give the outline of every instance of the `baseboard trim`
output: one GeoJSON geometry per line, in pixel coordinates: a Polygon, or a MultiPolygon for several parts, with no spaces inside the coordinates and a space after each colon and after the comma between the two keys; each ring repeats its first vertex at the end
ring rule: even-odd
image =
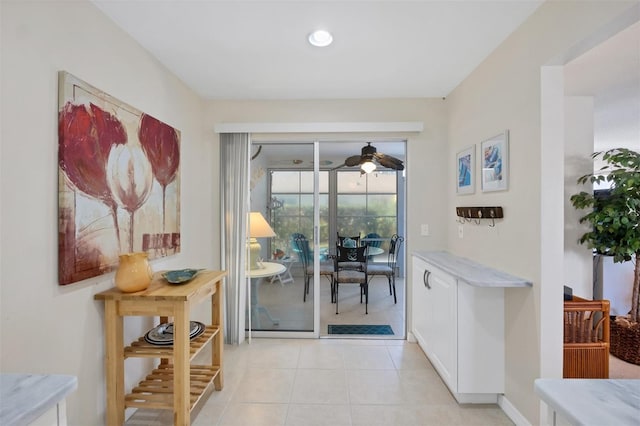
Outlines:
{"type": "Polygon", "coordinates": [[[506,415],[513,421],[516,426],[532,426],[531,424],[507,398],[503,395],[498,395],[498,404],[506,415]]]}

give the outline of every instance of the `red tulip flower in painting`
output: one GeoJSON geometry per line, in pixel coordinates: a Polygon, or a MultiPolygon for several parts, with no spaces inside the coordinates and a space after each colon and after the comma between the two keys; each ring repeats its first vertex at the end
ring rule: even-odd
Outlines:
{"type": "Polygon", "coordinates": [[[175,129],[168,125],[146,114],[142,114],[138,132],[138,137],[145,153],[151,164],[153,174],[161,186],[163,191],[163,229],[166,228],[165,218],[166,188],[176,178],[180,161],[179,137],[175,129]]]}
{"type": "Polygon", "coordinates": [[[90,197],[99,200],[108,206],[112,213],[117,236],[119,238],[117,218],[117,205],[107,182],[106,171],[108,156],[112,146],[125,144],[127,140],[127,134],[121,122],[114,116],[93,104],[87,105],[76,105],[67,102],[59,113],[59,166],[64,171],[69,183],[78,190],[90,197]]]}
{"type": "Polygon", "coordinates": [[[129,213],[130,217],[129,230],[129,251],[133,252],[134,222],[134,212],[140,208],[146,201],[151,193],[153,179],[151,166],[139,145],[127,144],[125,145],[113,146],[109,155],[107,166],[108,174],[107,179],[114,197],[120,206],[129,213]]]}
{"type": "Polygon", "coordinates": [[[91,197],[98,199],[111,207],[116,206],[106,180],[106,166],[110,150],[112,145],[123,144],[127,143],[127,135],[121,123],[116,118],[92,104],[89,109],[84,105],[74,105],[68,102],[59,115],[59,163],[71,183],[79,190],[91,197]]]}

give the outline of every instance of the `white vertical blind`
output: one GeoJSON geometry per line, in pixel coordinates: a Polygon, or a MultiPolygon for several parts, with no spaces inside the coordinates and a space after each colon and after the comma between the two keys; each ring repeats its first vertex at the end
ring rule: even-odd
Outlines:
{"type": "Polygon", "coordinates": [[[220,134],[220,172],[221,216],[222,264],[228,273],[225,292],[225,342],[229,344],[237,344],[244,341],[245,319],[245,312],[247,293],[245,266],[246,260],[246,239],[247,217],[249,198],[249,163],[250,141],[249,134],[234,134],[220,134]]]}

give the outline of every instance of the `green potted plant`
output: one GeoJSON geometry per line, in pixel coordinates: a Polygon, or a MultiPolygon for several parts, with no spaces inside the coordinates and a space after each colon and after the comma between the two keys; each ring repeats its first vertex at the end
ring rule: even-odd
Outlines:
{"type": "Polygon", "coordinates": [[[579,177],[578,184],[591,184],[605,181],[611,184],[610,196],[603,198],[594,197],[593,191],[574,194],[570,199],[573,206],[577,209],[589,209],[588,213],[580,219],[580,223],[587,223],[592,226],[590,231],[581,236],[579,242],[593,249],[599,254],[613,256],[614,263],[635,260],[634,278],[630,313],[625,316],[619,316],[611,323],[610,344],[610,352],[617,357],[631,363],[640,364],[640,152],[622,148],[617,148],[602,152],[597,152],[592,155],[593,160],[601,157],[605,164],[599,171],[579,177]]]}

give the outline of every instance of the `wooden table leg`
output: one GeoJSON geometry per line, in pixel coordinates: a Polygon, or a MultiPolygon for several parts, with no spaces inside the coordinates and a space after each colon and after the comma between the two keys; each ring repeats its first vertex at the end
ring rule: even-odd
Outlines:
{"type": "MultiPolygon", "coordinates": [[[[166,316],[160,316],[159,319],[159,324],[165,324],[170,322],[170,318],[166,316]]],[[[166,358],[160,358],[159,365],[164,366],[166,366],[170,364],[170,359],[166,358]]]]}
{"type": "Polygon", "coordinates": [[[212,297],[212,325],[219,327],[219,332],[214,338],[212,344],[212,365],[218,366],[219,370],[218,374],[214,380],[214,388],[219,391],[223,388],[224,384],[223,369],[222,370],[223,361],[224,339],[224,332],[222,310],[223,312],[222,301],[222,282],[220,279],[216,284],[216,290],[212,297]]]}
{"type": "Polygon", "coordinates": [[[117,302],[113,300],[107,300],[105,303],[105,347],[106,360],[105,364],[106,372],[106,386],[107,400],[106,423],[109,425],[120,425],[124,424],[124,354],[123,331],[123,317],[117,314],[117,302]]]}
{"type": "Polygon", "coordinates": [[[190,426],[190,366],[190,330],[189,307],[187,302],[176,302],[174,309],[174,344],[173,348],[174,356],[174,387],[173,391],[174,409],[174,424],[182,426],[190,426]]]}

